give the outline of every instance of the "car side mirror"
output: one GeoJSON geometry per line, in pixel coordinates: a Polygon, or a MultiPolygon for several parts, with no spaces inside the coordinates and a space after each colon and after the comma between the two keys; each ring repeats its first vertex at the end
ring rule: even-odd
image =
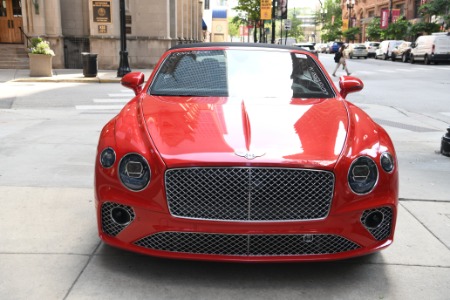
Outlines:
{"type": "Polygon", "coordinates": [[[416,46],[415,42],[412,42],[411,44],[411,48],[415,48],[416,46]]]}
{"type": "Polygon", "coordinates": [[[349,76],[342,76],[339,81],[340,91],[341,97],[346,98],[349,93],[357,92],[362,90],[364,86],[363,82],[359,79],[355,77],[349,76]]]}
{"type": "Polygon", "coordinates": [[[144,83],[145,75],[141,72],[131,72],[122,77],[121,82],[121,84],[125,87],[132,89],[134,91],[135,95],[137,95],[142,91],[142,87],[144,83]]]}

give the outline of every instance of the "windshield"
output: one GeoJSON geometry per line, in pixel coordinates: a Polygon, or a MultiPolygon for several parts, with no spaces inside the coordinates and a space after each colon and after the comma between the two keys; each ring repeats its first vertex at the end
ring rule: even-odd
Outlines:
{"type": "Polygon", "coordinates": [[[196,96],[260,97],[265,98],[290,97],[295,98],[329,98],[334,97],[333,91],[321,70],[313,59],[307,55],[282,51],[272,51],[249,49],[234,49],[230,50],[201,50],[178,52],[172,53],[163,63],[157,73],[149,91],[151,95],[196,96]]]}

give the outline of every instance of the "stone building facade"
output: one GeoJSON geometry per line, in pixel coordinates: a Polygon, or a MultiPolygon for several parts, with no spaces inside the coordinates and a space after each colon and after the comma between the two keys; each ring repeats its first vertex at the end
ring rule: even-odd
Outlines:
{"type": "MultiPolygon", "coordinates": [[[[17,25],[20,17],[21,27],[28,37],[42,37],[49,41],[56,55],[53,59],[53,68],[82,68],[81,52],[98,53],[98,69],[117,69],[120,61],[120,1],[125,1],[125,7],[127,36],[127,46],[130,68],[152,68],[165,50],[178,43],[189,43],[203,40],[202,19],[204,0],[105,0],[101,1],[93,0],[6,0],[1,2],[17,8],[14,14],[17,25]]],[[[2,41],[2,43],[26,43],[26,39],[22,38],[18,40],[2,41]]],[[[4,29],[0,22],[0,32],[4,29]]],[[[8,29],[12,22],[8,22],[8,29]]]]}
{"type": "Polygon", "coordinates": [[[415,22],[419,20],[418,8],[420,7],[422,0],[355,0],[354,8],[348,9],[346,0],[341,0],[342,16],[343,20],[350,20],[348,23],[361,28],[361,33],[359,37],[359,42],[363,42],[366,41],[366,30],[367,26],[374,17],[380,17],[382,9],[389,9],[392,3],[392,9],[400,9],[400,16],[404,16],[408,20],[415,22]]]}

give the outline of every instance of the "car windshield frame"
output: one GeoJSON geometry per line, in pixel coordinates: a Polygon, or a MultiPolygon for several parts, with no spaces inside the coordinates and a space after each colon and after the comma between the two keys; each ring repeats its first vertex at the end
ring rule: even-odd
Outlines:
{"type": "Polygon", "coordinates": [[[335,98],[336,94],[323,69],[310,55],[297,50],[263,49],[256,48],[236,47],[237,48],[214,49],[180,49],[169,54],[160,65],[146,93],[156,96],[226,97],[287,98],[335,98]]]}

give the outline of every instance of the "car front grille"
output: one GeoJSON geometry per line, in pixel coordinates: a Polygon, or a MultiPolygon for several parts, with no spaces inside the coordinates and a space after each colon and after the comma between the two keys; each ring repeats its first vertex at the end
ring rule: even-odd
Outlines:
{"type": "Polygon", "coordinates": [[[269,168],[228,167],[218,167],[216,168],[189,168],[168,170],[165,175],[166,193],[170,213],[174,216],[188,218],[212,220],[239,221],[274,221],[311,220],[325,218],[328,214],[331,204],[334,187],[334,176],[332,172],[316,170],[269,168]]]}
{"type": "Polygon", "coordinates": [[[177,232],[163,232],[148,236],[136,242],[136,245],[147,248],[156,250],[183,253],[198,254],[221,255],[246,256],[282,256],[305,255],[316,255],[335,254],[358,249],[360,246],[338,235],[320,234],[297,234],[267,235],[227,234],[205,233],[177,232]]]}

